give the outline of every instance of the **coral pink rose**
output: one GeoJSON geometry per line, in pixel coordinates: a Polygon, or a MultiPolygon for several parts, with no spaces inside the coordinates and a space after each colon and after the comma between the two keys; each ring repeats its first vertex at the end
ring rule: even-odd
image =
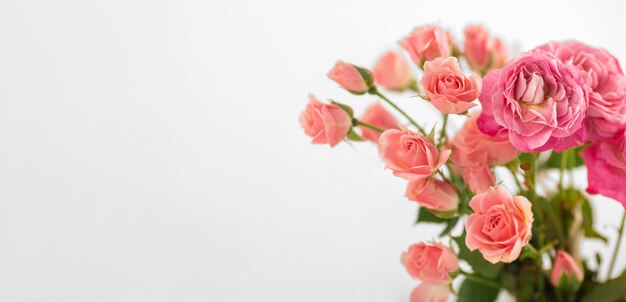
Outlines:
{"type": "Polygon", "coordinates": [[[558,287],[562,276],[577,283],[582,282],[584,277],[584,273],[582,268],[578,262],[570,255],[564,251],[558,251],[556,255],[556,259],[552,270],[551,277],[551,281],[554,286],[558,287]]]}
{"type": "Polygon", "coordinates": [[[417,66],[421,67],[425,61],[432,60],[441,57],[446,57],[450,55],[452,47],[449,33],[443,28],[433,25],[428,25],[415,28],[411,33],[400,42],[400,46],[408,52],[412,60],[417,66]]]}
{"type": "MultiPolygon", "coordinates": [[[[375,126],[380,129],[385,130],[394,128],[398,128],[398,123],[391,113],[388,112],[383,106],[378,103],[375,103],[367,108],[366,110],[359,120],[362,122],[375,126]]],[[[366,139],[377,143],[380,136],[380,133],[378,132],[362,126],[358,126],[361,129],[362,137],[366,139]]]]}
{"type": "Polygon", "coordinates": [[[378,146],[378,151],[381,158],[385,163],[387,168],[393,170],[393,174],[407,180],[412,181],[431,176],[435,171],[447,161],[450,155],[451,150],[445,150],[439,152],[433,142],[423,136],[406,129],[388,129],[380,136],[378,146]]]}
{"type": "Polygon", "coordinates": [[[338,83],[341,87],[354,94],[363,94],[369,91],[373,86],[372,74],[366,69],[341,61],[337,61],[336,63],[327,75],[332,80],[338,83]]]}
{"type": "Polygon", "coordinates": [[[435,285],[427,283],[422,283],[413,290],[410,298],[410,302],[447,302],[450,294],[450,287],[447,285],[435,285]]]}
{"type": "Polygon", "coordinates": [[[420,205],[441,217],[450,217],[456,213],[459,203],[459,197],[454,187],[450,183],[430,177],[410,182],[407,186],[406,195],[408,199],[416,202],[420,205]]]}
{"type": "Polygon", "coordinates": [[[480,78],[475,75],[467,76],[461,71],[458,61],[455,57],[448,57],[446,58],[438,58],[434,60],[426,62],[424,66],[424,72],[421,83],[427,97],[437,109],[445,113],[453,114],[457,114],[465,112],[476,105],[473,101],[477,98],[480,92],[480,78]]]}
{"type": "Polygon", "coordinates": [[[488,69],[499,68],[503,66],[506,61],[507,53],[506,47],[504,45],[499,39],[493,39],[489,34],[485,28],[479,25],[470,25],[465,28],[464,35],[464,55],[468,63],[473,70],[480,73],[487,71],[488,69]]]}
{"type": "Polygon", "coordinates": [[[394,51],[388,51],[380,58],[373,69],[374,80],[379,85],[388,89],[401,91],[410,86],[414,80],[409,66],[407,61],[401,53],[394,51]]]}
{"type": "Polygon", "coordinates": [[[484,86],[480,100],[483,106],[483,112],[479,121],[479,125],[482,131],[489,134],[497,133],[506,130],[513,145],[520,150],[526,152],[540,152],[553,149],[559,152],[585,142],[585,134],[583,124],[587,111],[589,100],[589,93],[580,72],[576,67],[563,63],[550,53],[540,50],[534,50],[523,54],[505,65],[502,70],[493,70],[483,80],[484,86]]]}
{"type": "Polygon", "coordinates": [[[588,177],[588,185],[587,192],[591,194],[600,194],[612,198],[621,203],[626,208],[626,190],[623,188],[626,183],[626,133],[622,133],[619,141],[615,142],[601,141],[594,144],[582,151],[581,154],[587,167],[588,177]]]}
{"type": "Polygon", "coordinates": [[[495,184],[495,177],[489,167],[485,165],[480,166],[468,167],[462,169],[461,175],[463,179],[472,192],[472,193],[477,194],[482,193],[486,191],[495,184]]]}
{"type": "Polygon", "coordinates": [[[534,218],[531,209],[531,203],[524,196],[512,196],[501,186],[495,186],[483,193],[474,196],[469,203],[474,213],[469,216],[465,224],[466,232],[466,246],[473,251],[478,249],[485,259],[492,263],[502,262],[509,263],[517,259],[522,249],[529,241],[531,237],[531,229],[534,218]]]}
{"type": "Polygon", "coordinates": [[[310,101],[305,110],[300,116],[300,123],[306,134],[313,138],[312,144],[328,144],[333,147],[343,140],[350,130],[352,123],[351,117],[343,110],[339,107],[333,104],[327,104],[319,102],[313,95],[309,95],[310,101]]]}
{"type": "Polygon", "coordinates": [[[581,71],[583,78],[590,90],[588,118],[586,124],[588,134],[592,140],[601,140],[614,139],[619,132],[626,126],[626,79],[619,64],[617,59],[605,50],[597,49],[575,41],[556,42],[540,46],[539,49],[551,52],[563,62],[574,65],[581,71]]]}
{"type": "Polygon", "coordinates": [[[459,269],[458,260],[454,252],[449,248],[439,243],[419,243],[410,246],[408,250],[402,254],[402,262],[411,277],[421,280],[426,283],[441,285],[444,284],[449,284],[452,280],[449,274],[459,269]]]}

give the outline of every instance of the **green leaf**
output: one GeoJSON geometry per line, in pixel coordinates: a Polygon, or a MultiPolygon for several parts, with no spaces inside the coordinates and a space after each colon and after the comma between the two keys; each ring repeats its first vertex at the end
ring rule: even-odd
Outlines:
{"type": "Polygon", "coordinates": [[[593,227],[593,213],[590,204],[589,200],[583,197],[583,199],[581,207],[583,219],[583,225],[584,233],[585,237],[598,239],[604,242],[605,244],[608,243],[608,239],[603,235],[597,232],[593,227]]]}
{"type": "Polygon", "coordinates": [[[470,251],[467,247],[465,243],[465,231],[462,236],[456,237],[453,238],[459,247],[459,258],[465,260],[472,268],[475,273],[487,278],[491,279],[495,278],[503,267],[503,263],[493,264],[484,259],[478,250],[470,251]]]}
{"type": "Polygon", "coordinates": [[[566,150],[560,153],[552,152],[548,160],[543,167],[561,169],[561,164],[562,158],[564,153],[567,152],[567,162],[565,166],[566,170],[572,169],[583,165],[585,163],[579,153],[582,149],[582,147],[577,147],[570,149],[566,150]]]}
{"type": "Polygon", "coordinates": [[[437,216],[430,211],[422,207],[421,206],[418,210],[418,214],[416,223],[442,223],[446,222],[446,219],[441,218],[437,216]]]}
{"type": "Polygon", "coordinates": [[[458,216],[447,220],[445,223],[446,223],[446,226],[439,235],[439,237],[442,237],[449,234],[454,228],[457,224],[459,220],[459,218],[458,216]]]}
{"type": "Polygon", "coordinates": [[[500,290],[496,288],[482,284],[472,280],[465,279],[460,288],[458,294],[458,301],[463,302],[470,302],[474,301],[487,302],[495,301],[497,297],[500,290]]]}
{"type": "Polygon", "coordinates": [[[597,301],[608,302],[621,301],[626,298],[626,275],[622,274],[621,276],[615,279],[609,281],[605,283],[594,286],[587,294],[582,297],[582,302],[599,302],[597,301]]]}

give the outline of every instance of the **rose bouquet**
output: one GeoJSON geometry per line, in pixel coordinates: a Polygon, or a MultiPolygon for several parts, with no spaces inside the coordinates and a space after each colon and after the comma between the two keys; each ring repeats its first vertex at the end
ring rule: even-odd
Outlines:
{"type": "Polygon", "coordinates": [[[594,229],[593,216],[588,194],[600,194],[626,205],[626,79],[617,60],[607,51],[576,42],[551,42],[508,59],[506,46],[480,26],[467,26],[461,48],[446,30],[438,26],[430,25],[416,28],[400,41],[404,54],[395,49],[383,54],[371,70],[341,61],[337,61],[328,74],[329,78],[354,95],[376,95],[382,102],[370,106],[358,118],[350,106],[336,101],[322,102],[312,95],[300,119],[301,126],[314,144],[327,144],[333,147],[343,141],[376,143],[381,160],[394,175],[407,182],[405,197],[419,205],[417,224],[432,223],[443,225],[438,242],[421,242],[408,247],[401,258],[408,274],[420,282],[411,294],[411,301],[445,301],[455,294],[460,301],[494,301],[501,290],[522,301],[626,301],[626,272],[614,277],[613,271],[624,225],[623,219],[612,259],[583,259],[579,251],[581,239],[588,238],[608,244],[607,239],[594,229]],[[430,102],[441,114],[441,121],[434,125],[422,124],[397,106],[387,95],[407,91],[420,100],[430,102]],[[453,136],[448,126],[449,115],[458,115],[465,119],[463,127],[453,136]],[[588,185],[574,180],[573,171],[587,167],[588,185]],[[598,270],[602,261],[610,261],[608,280],[599,278],[598,270]],[[458,276],[463,282],[452,283],[458,276]],[[399,114],[400,121],[389,110],[399,114]]]}

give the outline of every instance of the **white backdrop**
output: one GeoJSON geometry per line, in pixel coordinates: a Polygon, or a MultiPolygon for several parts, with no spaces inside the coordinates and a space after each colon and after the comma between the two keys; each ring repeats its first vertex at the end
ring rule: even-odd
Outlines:
{"type": "MultiPolygon", "coordinates": [[[[44,1],[0,0],[0,301],[406,301],[414,285],[399,263],[400,254],[409,244],[432,238],[432,229],[413,227],[416,206],[403,198],[404,182],[384,171],[372,145],[311,146],[297,123],[309,92],[351,104],[359,112],[375,98],[350,96],[324,77],[337,58],[368,66],[416,25],[435,21],[447,27],[458,37],[467,22],[480,22],[521,50],[552,40],[575,38],[608,49],[626,63],[626,7],[623,1],[517,1],[502,5],[502,1],[309,1],[127,1],[44,1]]],[[[596,205],[600,231],[612,237],[622,211],[620,204],[599,198],[596,205]]],[[[397,101],[427,124],[434,110],[403,95],[397,101]]],[[[596,245],[587,245],[587,254],[602,248],[596,245]]],[[[620,256],[619,269],[626,264],[625,252],[620,256]]]]}

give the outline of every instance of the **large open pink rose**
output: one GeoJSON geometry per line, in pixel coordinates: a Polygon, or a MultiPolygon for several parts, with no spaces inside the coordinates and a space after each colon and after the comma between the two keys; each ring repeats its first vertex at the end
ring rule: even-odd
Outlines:
{"type": "Polygon", "coordinates": [[[505,65],[504,69],[491,71],[483,80],[483,91],[479,99],[484,107],[478,122],[480,129],[487,134],[508,133],[511,143],[520,150],[526,152],[540,152],[553,149],[559,151],[585,143],[585,130],[583,123],[586,117],[589,101],[589,91],[578,68],[562,62],[552,54],[542,50],[534,50],[523,54],[505,65]]]}

